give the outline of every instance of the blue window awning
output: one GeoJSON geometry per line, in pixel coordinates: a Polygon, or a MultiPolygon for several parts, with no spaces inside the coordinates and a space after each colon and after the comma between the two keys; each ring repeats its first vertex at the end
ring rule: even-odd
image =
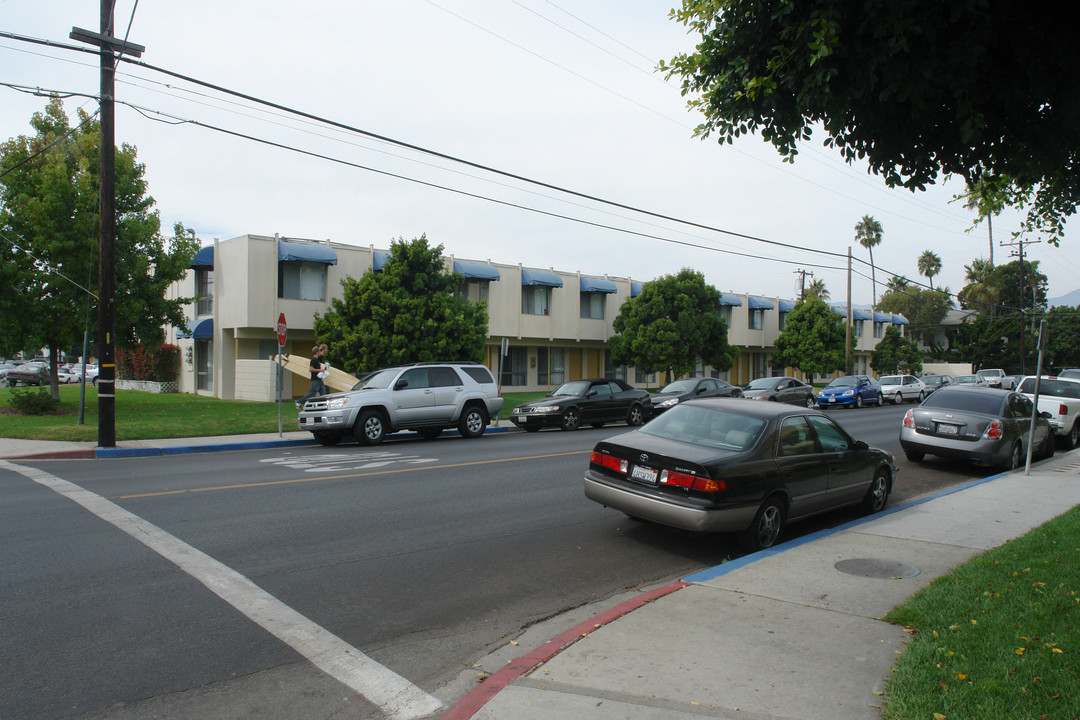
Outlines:
{"type": "Polygon", "coordinates": [[[587,277],[582,276],[580,279],[580,292],[595,292],[612,294],[617,292],[617,287],[615,283],[607,279],[587,277]]]}
{"type": "Polygon", "coordinates": [[[213,318],[205,318],[197,323],[192,331],[188,332],[183,328],[178,328],[176,335],[178,339],[213,339],[213,318]]]}
{"type": "Polygon", "coordinates": [[[783,300],[779,300],[779,313],[786,313],[790,312],[794,309],[795,305],[795,301],[783,300]]]}
{"type": "Polygon", "coordinates": [[[748,307],[751,309],[766,309],[770,310],[774,308],[773,303],[766,299],[752,296],[748,298],[748,307]]]}
{"type": "Polygon", "coordinates": [[[910,324],[908,320],[903,316],[898,314],[893,314],[891,322],[895,325],[906,325],[910,324]]]}
{"type": "Polygon", "coordinates": [[[463,262],[454,260],[454,272],[462,275],[468,279],[495,281],[500,280],[500,275],[498,269],[488,264],[463,262]]]}
{"type": "Polygon", "coordinates": [[[742,300],[736,295],[728,293],[722,293],[719,304],[722,306],[742,306],[742,300]]]}
{"type": "Polygon", "coordinates": [[[873,312],[874,322],[884,323],[885,322],[892,322],[892,315],[887,313],[877,312],[873,312]]]}
{"type": "Polygon", "coordinates": [[[192,269],[213,269],[214,263],[214,245],[202,247],[194,257],[191,264],[192,269]]]}
{"type": "Polygon", "coordinates": [[[279,240],[278,245],[278,258],[279,262],[293,261],[310,262],[334,265],[338,262],[336,252],[328,245],[316,243],[304,243],[279,240]]]}
{"type": "Polygon", "coordinates": [[[630,297],[636,297],[641,295],[643,291],[643,283],[637,282],[630,282],[630,297]]]}
{"type": "Polygon", "coordinates": [[[373,251],[373,271],[381,271],[389,259],[391,254],[385,252],[373,251]]]}
{"type": "Polygon", "coordinates": [[[536,285],[552,287],[563,287],[563,281],[558,275],[552,272],[526,269],[522,269],[522,286],[532,286],[536,285]]]}

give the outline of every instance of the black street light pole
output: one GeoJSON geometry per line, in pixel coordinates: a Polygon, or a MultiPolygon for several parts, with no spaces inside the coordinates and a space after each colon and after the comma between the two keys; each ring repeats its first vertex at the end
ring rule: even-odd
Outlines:
{"type": "Polygon", "coordinates": [[[128,53],[136,57],[140,56],[144,48],[112,37],[113,0],[100,0],[100,34],[76,28],[71,31],[69,38],[100,46],[100,97],[99,204],[100,230],[99,234],[98,353],[99,374],[98,379],[98,446],[108,448],[116,445],[115,420],[115,249],[115,127],[114,118],[115,52],[128,53]]]}

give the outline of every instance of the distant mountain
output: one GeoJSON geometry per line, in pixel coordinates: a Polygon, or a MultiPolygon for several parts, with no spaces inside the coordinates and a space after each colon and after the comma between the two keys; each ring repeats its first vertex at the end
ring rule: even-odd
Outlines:
{"type": "Polygon", "coordinates": [[[1067,306],[1072,307],[1080,305],[1080,288],[1065,295],[1055,298],[1048,299],[1048,306],[1052,307],[1057,306],[1067,306]]]}

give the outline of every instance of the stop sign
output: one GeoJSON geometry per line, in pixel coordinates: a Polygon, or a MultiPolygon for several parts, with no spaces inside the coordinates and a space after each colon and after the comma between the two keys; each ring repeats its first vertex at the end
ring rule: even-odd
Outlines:
{"type": "Polygon", "coordinates": [[[286,319],[284,313],[280,313],[277,321],[276,330],[278,345],[282,347],[285,345],[287,332],[286,319]]]}

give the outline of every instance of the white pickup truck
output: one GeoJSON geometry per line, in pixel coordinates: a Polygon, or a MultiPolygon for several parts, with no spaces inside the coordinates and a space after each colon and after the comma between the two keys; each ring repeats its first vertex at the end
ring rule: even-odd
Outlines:
{"type": "MultiPolygon", "coordinates": [[[[1049,420],[1059,444],[1064,449],[1072,449],[1080,443],[1080,380],[1063,378],[1042,377],[1039,383],[1039,392],[1038,411],[1051,414],[1049,420]]],[[[1022,380],[1017,391],[1034,400],[1036,378],[1030,375],[1022,380]]]]}

